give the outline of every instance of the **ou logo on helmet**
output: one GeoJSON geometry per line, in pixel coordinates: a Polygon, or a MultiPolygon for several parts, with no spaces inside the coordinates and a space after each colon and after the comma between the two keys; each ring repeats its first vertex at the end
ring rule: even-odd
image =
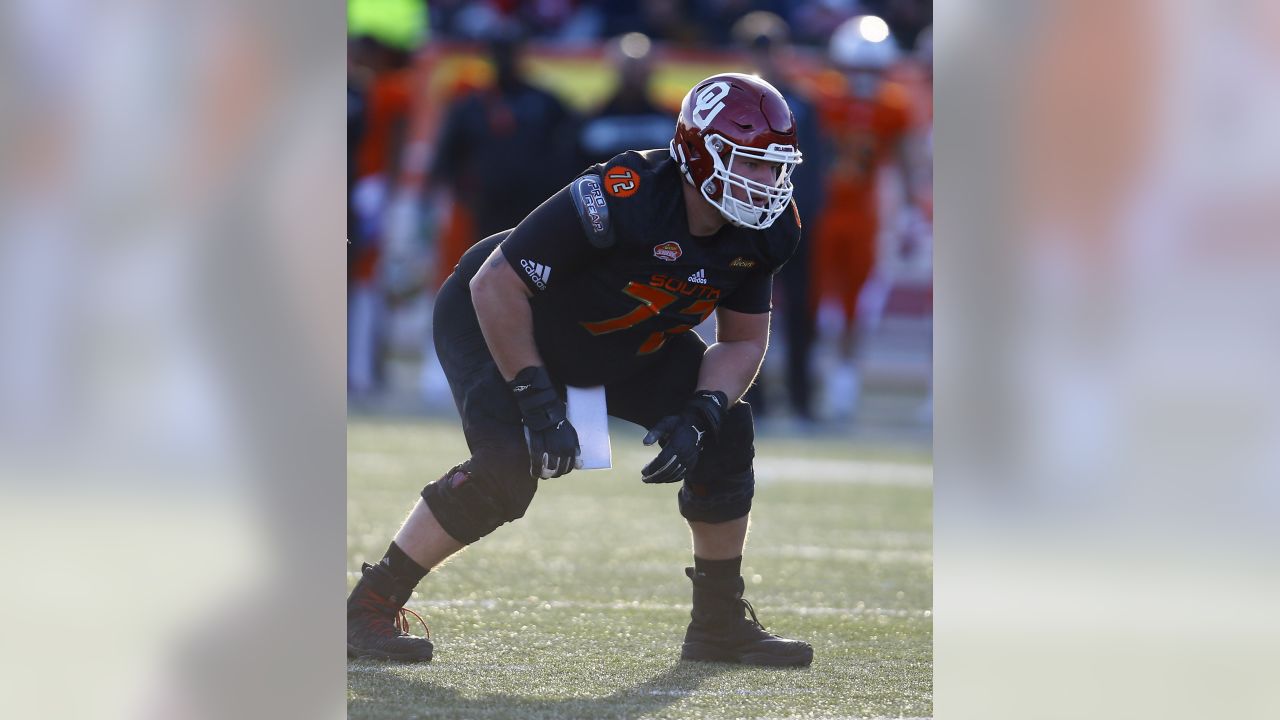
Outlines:
{"type": "Polygon", "coordinates": [[[697,95],[692,115],[692,119],[695,125],[701,129],[705,129],[725,106],[723,99],[730,93],[730,86],[728,82],[718,81],[707,86],[697,95]]]}

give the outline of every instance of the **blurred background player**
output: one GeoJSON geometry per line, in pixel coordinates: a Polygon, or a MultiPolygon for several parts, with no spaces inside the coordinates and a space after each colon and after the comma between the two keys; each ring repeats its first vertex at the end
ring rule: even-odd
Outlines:
{"type": "MultiPolygon", "coordinates": [[[[920,81],[913,106],[917,108],[916,118],[920,141],[916,146],[916,169],[918,208],[918,237],[921,242],[917,252],[931,256],[928,262],[930,278],[932,265],[931,259],[933,232],[933,44],[932,27],[928,26],[917,36],[914,58],[920,71],[920,81]]],[[[933,423],[933,392],[932,373],[930,373],[927,399],[922,404],[917,416],[922,422],[933,423]]],[[[930,365],[932,365],[932,345],[930,345],[930,365]]],[[[928,300],[932,306],[932,289],[928,300]]]]}
{"type": "Polygon", "coordinates": [[[606,52],[616,71],[618,80],[617,89],[598,111],[583,122],[578,139],[578,165],[582,167],[607,160],[624,151],[636,148],[661,147],[668,140],[677,115],[669,109],[661,106],[653,99],[651,89],[654,48],[649,36],[633,31],[609,42],[606,52]]]}
{"type": "Polygon", "coordinates": [[[573,116],[557,97],[527,82],[520,62],[522,45],[518,30],[503,26],[488,43],[495,76],[492,85],[458,99],[447,111],[428,178],[429,187],[440,183],[452,189],[454,202],[465,204],[476,234],[471,242],[515,225],[543,200],[569,181],[576,169],[567,132],[573,116]]]}
{"type": "Polygon", "coordinates": [[[859,335],[876,320],[885,297],[860,298],[877,265],[881,191],[881,166],[892,160],[902,182],[900,202],[913,202],[912,171],[907,143],[910,120],[909,96],[904,88],[884,77],[899,54],[886,22],[876,16],[857,16],[844,21],[830,37],[829,58],[833,71],[823,79],[820,111],[823,125],[831,144],[831,164],[827,181],[826,209],[814,234],[807,235],[813,244],[813,269],[821,328],[836,335],[835,362],[825,375],[829,417],[848,420],[856,410],[861,386],[857,363],[859,335]]]}
{"type": "Polygon", "coordinates": [[[379,353],[379,332],[384,312],[379,273],[385,230],[383,221],[389,202],[390,188],[399,173],[401,154],[411,102],[413,77],[409,62],[409,53],[369,37],[359,37],[350,42],[348,53],[348,82],[349,144],[348,251],[348,387],[353,393],[362,394],[372,391],[378,383],[379,353]]]}
{"type": "MultiPolygon", "coordinates": [[[[464,65],[444,91],[448,102],[425,179],[426,206],[440,224],[435,236],[435,270],[430,286],[437,290],[467,250],[484,237],[513,226],[579,170],[571,133],[577,121],[566,105],[555,95],[528,81],[523,61],[524,45],[523,30],[515,22],[495,18],[483,34],[489,72],[485,77],[485,65],[473,62],[464,65]]],[[[448,396],[447,385],[428,336],[421,347],[425,361],[419,374],[421,391],[431,402],[448,396]]]]}
{"type": "MultiPolygon", "coordinates": [[[[822,135],[816,108],[806,95],[797,90],[784,68],[790,64],[789,26],[782,18],[772,12],[756,11],[743,16],[731,29],[736,45],[748,53],[754,71],[780,91],[791,108],[794,115],[801,147],[806,148],[806,160],[793,173],[795,188],[794,199],[803,223],[812,223],[822,214],[823,194],[829,149],[822,135]]],[[[812,421],[811,350],[813,342],[814,310],[811,296],[812,276],[809,232],[805,234],[792,259],[779,273],[775,294],[779,300],[778,325],[785,339],[786,388],[793,414],[802,421],[812,421]]],[[[762,374],[746,397],[761,417],[769,412],[762,374]]]]}

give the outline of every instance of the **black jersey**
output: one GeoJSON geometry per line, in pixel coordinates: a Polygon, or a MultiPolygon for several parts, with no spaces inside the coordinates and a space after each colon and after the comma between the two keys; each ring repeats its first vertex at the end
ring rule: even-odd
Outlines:
{"type": "Polygon", "coordinates": [[[689,233],[682,187],[685,180],[665,149],[622,153],[605,164],[593,166],[582,176],[598,175],[601,185],[589,184],[601,209],[578,210],[571,193],[583,191],[581,182],[568,186],[541,205],[500,242],[503,255],[531,289],[535,336],[540,354],[558,380],[575,385],[600,385],[625,379],[644,367],[673,335],[690,331],[719,307],[745,313],[769,312],[772,277],[793,253],[800,237],[800,220],[795,207],[764,231],[727,225],[710,237],[695,237],[689,233]]]}

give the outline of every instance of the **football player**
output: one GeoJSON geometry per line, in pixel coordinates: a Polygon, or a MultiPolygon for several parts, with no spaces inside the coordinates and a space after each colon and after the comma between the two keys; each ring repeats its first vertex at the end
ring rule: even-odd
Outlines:
{"type": "Polygon", "coordinates": [[[886,23],[876,16],[856,16],[839,25],[829,41],[829,59],[836,72],[832,76],[836,81],[821,100],[822,120],[834,150],[823,214],[817,225],[813,254],[813,270],[819,307],[836,308],[842,321],[838,364],[824,375],[831,417],[846,420],[856,409],[860,383],[855,364],[860,315],[859,298],[877,263],[877,237],[880,229],[878,183],[881,166],[893,158],[902,177],[905,202],[915,202],[908,144],[910,119],[909,98],[905,88],[886,79],[886,73],[899,57],[886,23]]]}
{"type": "MultiPolygon", "coordinates": [[[[801,144],[805,149],[807,160],[795,172],[796,193],[793,199],[803,218],[821,217],[826,160],[831,155],[825,148],[817,110],[806,91],[795,85],[787,69],[793,64],[794,53],[789,42],[790,28],[780,16],[766,11],[754,11],[744,16],[733,26],[732,33],[740,46],[747,50],[756,73],[779,89],[793,111],[801,144]]],[[[814,322],[811,293],[810,243],[800,243],[795,254],[780,273],[782,310],[778,320],[785,337],[786,384],[793,412],[803,423],[812,420],[811,399],[811,354],[814,332],[814,322]]],[[[764,385],[758,380],[747,396],[758,416],[766,413],[764,385]]]]}
{"type": "Polygon", "coordinates": [[[685,570],[693,585],[692,617],[682,649],[682,659],[794,666],[812,662],[812,646],[766,632],[746,599],[740,569],[754,490],[752,413],[741,397],[759,370],[767,345],[772,277],[796,250],[801,222],[792,200],[791,173],[801,161],[793,115],[777,89],[757,77],[724,73],[702,80],[686,95],[668,148],[624,153],[589,169],[542,204],[514,228],[489,237],[467,252],[436,298],[433,339],[457,404],[471,456],[428,485],[379,564],[367,565],[348,600],[348,651],[350,656],[418,661],[432,658],[431,640],[406,634],[403,605],[426,572],[457,551],[525,513],[542,479],[560,477],[580,465],[577,431],[567,418],[564,386],[604,386],[609,414],[647,427],[644,443],[661,448],[639,474],[645,483],[681,483],[677,504],[692,531],[694,566],[685,570]],[[715,312],[718,338],[709,348],[691,329],[715,312]]]}

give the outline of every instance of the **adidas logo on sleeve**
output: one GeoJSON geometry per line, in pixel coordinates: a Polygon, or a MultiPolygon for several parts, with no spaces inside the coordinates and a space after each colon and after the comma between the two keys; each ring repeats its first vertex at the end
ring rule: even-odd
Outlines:
{"type": "Polygon", "coordinates": [[[707,282],[704,269],[700,269],[688,277],[688,281],[692,283],[701,284],[705,285],[707,282]]]}
{"type": "Polygon", "coordinates": [[[551,267],[525,259],[522,259],[521,265],[537,287],[541,290],[545,290],[549,281],[551,267]]]}

